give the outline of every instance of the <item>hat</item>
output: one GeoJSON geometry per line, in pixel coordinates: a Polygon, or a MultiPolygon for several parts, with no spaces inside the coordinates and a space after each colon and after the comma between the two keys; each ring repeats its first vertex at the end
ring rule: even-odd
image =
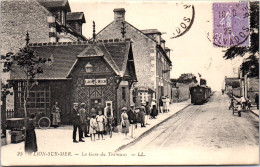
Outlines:
{"type": "Polygon", "coordinates": [[[78,105],[78,103],[73,103],[74,106],[78,105]]]}
{"type": "Polygon", "coordinates": [[[125,107],[122,108],[123,111],[127,111],[127,108],[125,107]]]}
{"type": "Polygon", "coordinates": [[[85,106],[85,103],[81,103],[80,106],[85,106]]]}

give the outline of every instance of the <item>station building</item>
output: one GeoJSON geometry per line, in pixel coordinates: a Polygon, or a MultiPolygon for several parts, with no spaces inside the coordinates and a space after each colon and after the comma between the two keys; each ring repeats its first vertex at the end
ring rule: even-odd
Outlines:
{"type": "MultiPolygon", "coordinates": [[[[38,85],[34,86],[29,95],[28,110],[30,112],[39,112],[46,116],[51,117],[51,109],[55,102],[58,102],[58,105],[61,110],[61,118],[62,124],[71,124],[71,117],[72,105],[74,102],[85,103],[88,111],[94,106],[96,102],[101,103],[104,107],[107,101],[111,101],[115,116],[120,123],[121,107],[129,107],[130,103],[130,93],[129,91],[133,83],[137,81],[135,70],[134,59],[131,41],[128,39],[115,39],[113,40],[106,40],[95,42],[86,41],[78,42],[35,43],[27,45],[32,49],[41,57],[46,58],[52,57],[52,64],[43,66],[43,74],[39,74],[36,78],[38,85]]],[[[16,117],[23,117],[23,101],[22,97],[23,91],[23,75],[18,67],[15,69],[16,73],[11,73],[11,79],[14,83],[14,93],[16,117]]]]}

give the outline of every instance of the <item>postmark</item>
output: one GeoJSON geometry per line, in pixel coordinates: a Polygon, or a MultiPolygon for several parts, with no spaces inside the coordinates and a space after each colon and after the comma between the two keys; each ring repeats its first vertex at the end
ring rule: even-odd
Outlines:
{"type": "Polygon", "coordinates": [[[177,2],[176,7],[180,8],[182,15],[178,16],[180,17],[180,19],[177,24],[176,24],[174,29],[173,30],[171,39],[173,38],[177,38],[183,35],[188,32],[193,24],[195,17],[195,10],[194,6],[190,4],[178,3],[177,2]]]}
{"type": "Polygon", "coordinates": [[[229,2],[227,3],[213,3],[213,42],[214,46],[221,47],[231,47],[235,46],[244,47],[249,46],[249,13],[248,2],[229,2]]]}

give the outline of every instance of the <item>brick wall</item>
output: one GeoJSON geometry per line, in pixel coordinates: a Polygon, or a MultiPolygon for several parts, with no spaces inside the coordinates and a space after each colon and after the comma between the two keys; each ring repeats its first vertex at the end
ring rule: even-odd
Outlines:
{"type": "MultiPolygon", "coordinates": [[[[156,75],[156,63],[151,61],[155,61],[156,55],[156,42],[153,41],[140,32],[130,25],[126,23],[125,28],[126,26],[126,32],[125,36],[126,38],[130,38],[133,42],[132,46],[134,58],[136,73],[138,82],[135,87],[143,86],[141,87],[149,87],[155,89],[156,85],[155,81],[156,75]]],[[[113,39],[117,38],[121,39],[122,37],[121,31],[122,23],[118,21],[115,21],[107,27],[97,35],[97,39],[113,39]]]]}
{"type": "Polygon", "coordinates": [[[28,30],[30,36],[30,43],[37,42],[49,42],[49,26],[47,22],[47,17],[49,13],[46,9],[33,0],[2,0],[1,3],[1,55],[11,51],[13,52],[17,52],[19,48],[25,46],[25,35],[28,30]]]}

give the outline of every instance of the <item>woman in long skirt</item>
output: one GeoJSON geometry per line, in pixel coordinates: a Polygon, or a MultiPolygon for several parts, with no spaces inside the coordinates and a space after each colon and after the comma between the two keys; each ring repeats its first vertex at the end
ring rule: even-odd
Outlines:
{"type": "Polygon", "coordinates": [[[127,135],[129,132],[129,121],[127,113],[127,109],[128,108],[124,107],[122,109],[121,119],[122,133],[125,134],[125,139],[129,139],[127,137],[127,135]]]}
{"type": "Polygon", "coordinates": [[[53,119],[52,120],[52,124],[55,128],[58,127],[60,122],[61,122],[60,115],[60,110],[58,106],[58,102],[55,102],[55,104],[52,109],[52,113],[53,119]]]}
{"type": "Polygon", "coordinates": [[[154,119],[156,119],[157,114],[158,116],[158,111],[156,107],[156,105],[151,106],[153,107],[151,111],[151,117],[154,119]]]}
{"type": "Polygon", "coordinates": [[[37,152],[38,148],[37,147],[37,142],[35,130],[35,118],[36,118],[35,114],[32,114],[30,115],[31,119],[30,118],[27,124],[26,132],[25,143],[25,151],[27,154],[31,154],[33,152],[37,152]]]}

